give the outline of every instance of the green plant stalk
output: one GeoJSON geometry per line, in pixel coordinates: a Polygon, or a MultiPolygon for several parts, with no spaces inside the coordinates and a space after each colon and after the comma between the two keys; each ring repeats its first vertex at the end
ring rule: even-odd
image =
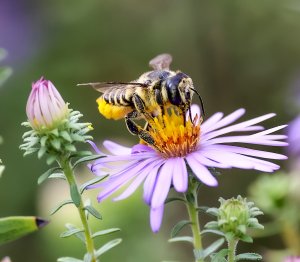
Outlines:
{"type": "Polygon", "coordinates": [[[67,159],[60,159],[59,163],[66,177],[69,184],[70,188],[76,188],[80,201],[78,206],[77,204],[77,209],[83,226],[85,237],[86,247],[87,251],[91,256],[91,262],[96,262],[97,260],[95,254],[94,242],[91,236],[91,231],[85,213],[83,201],[77,185],[75,179],[71,165],[70,161],[67,159]]]}
{"type": "MultiPolygon", "coordinates": [[[[197,208],[198,208],[197,193],[198,184],[192,181],[189,184],[189,188],[187,193],[185,194],[186,204],[191,224],[191,228],[193,236],[193,244],[194,250],[201,250],[203,249],[202,244],[200,225],[197,208]]],[[[197,259],[194,261],[199,262],[203,262],[203,260],[201,259],[197,259]]]]}
{"type": "Polygon", "coordinates": [[[233,238],[229,239],[227,239],[228,243],[228,257],[227,261],[230,262],[235,262],[236,248],[238,241],[237,239],[233,238]]]}

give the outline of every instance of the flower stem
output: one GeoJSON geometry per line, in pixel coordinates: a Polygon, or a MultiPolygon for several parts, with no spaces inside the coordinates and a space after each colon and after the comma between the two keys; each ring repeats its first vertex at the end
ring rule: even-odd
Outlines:
{"type": "Polygon", "coordinates": [[[228,243],[228,257],[227,261],[229,262],[233,262],[235,261],[236,247],[238,242],[239,241],[233,238],[230,239],[227,239],[228,243]]]}
{"type": "Polygon", "coordinates": [[[75,179],[72,167],[70,161],[67,159],[60,159],[59,163],[67,179],[68,183],[70,187],[70,193],[73,201],[77,208],[82,224],[84,231],[86,248],[88,253],[89,253],[91,258],[90,262],[96,262],[97,260],[95,254],[94,244],[93,240],[91,236],[91,231],[85,213],[83,201],[77,185],[75,179]],[[76,195],[77,199],[75,202],[74,198],[74,195],[76,195]]]}
{"type": "MultiPolygon", "coordinates": [[[[191,228],[193,236],[193,243],[194,251],[200,251],[203,249],[202,245],[202,241],[200,233],[201,232],[200,227],[197,208],[198,208],[197,193],[198,183],[191,181],[190,182],[189,189],[187,193],[185,194],[186,204],[191,224],[191,228]]],[[[196,258],[195,262],[203,262],[202,258],[201,260],[196,258]]]]}

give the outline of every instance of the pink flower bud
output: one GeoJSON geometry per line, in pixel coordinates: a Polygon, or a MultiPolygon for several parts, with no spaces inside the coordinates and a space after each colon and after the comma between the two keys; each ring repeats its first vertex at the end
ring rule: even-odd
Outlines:
{"type": "Polygon", "coordinates": [[[69,113],[68,106],[63,99],[51,81],[45,80],[42,76],[38,81],[32,84],[32,89],[27,102],[26,109],[26,113],[29,121],[33,129],[40,131],[47,130],[51,130],[55,128],[60,124],[62,120],[66,119],[69,113]]]}

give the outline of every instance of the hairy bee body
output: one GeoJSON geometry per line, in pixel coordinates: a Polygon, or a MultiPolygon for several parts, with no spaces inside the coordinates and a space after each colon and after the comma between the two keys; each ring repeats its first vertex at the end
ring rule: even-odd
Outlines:
{"type": "Polygon", "coordinates": [[[114,86],[106,90],[97,100],[99,112],[105,117],[109,119],[119,120],[125,117],[129,113],[136,110],[136,105],[134,100],[134,96],[138,96],[143,103],[144,111],[154,116],[161,112],[162,107],[166,108],[173,103],[182,104],[182,105],[186,104],[186,98],[190,100],[190,97],[180,96],[180,93],[176,90],[171,91],[167,84],[169,80],[175,79],[177,75],[180,79],[183,77],[187,78],[191,82],[191,78],[180,72],[176,72],[168,70],[156,70],[147,72],[140,76],[134,83],[142,83],[146,86],[138,86],[129,84],[125,86],[114,86]]]}
{"type": "Polygon", "coordinates": [[[183,117],[185,123],[187,110],[191,116],[190,109],[192,98],[194,92],[199,96],[201,104],[202,112],[204,113],[203,105],[201,97],[194,88],[192,80],[189,76],[179,71],[173,71],[169,69],[172,59],[171,55],[167,54],[161,54],[151,60],[149,64],[154,70],[142,74],[137,80],[130,82],[109,82],[85,83],[79,85],[90,85],[102,94],[97,100],[99,111],[105,118],[117,120],[124,118],[128,129],[131,133],[137,135],[149,144],[155,143],[147,131],[147,127],[142,128],[133,121],[135,119],[144,119],[146,122],[146,126],[152,121],[155,116],[164,114],[170,105],[176,107],[183,117]]]}

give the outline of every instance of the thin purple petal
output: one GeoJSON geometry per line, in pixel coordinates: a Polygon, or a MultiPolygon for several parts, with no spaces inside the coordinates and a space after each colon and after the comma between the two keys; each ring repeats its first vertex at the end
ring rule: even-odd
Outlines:
{"type": "Polygon", "coordinates": [[[151,228],[154,233],[157,233],[159,230],[162,222],[164,210],[164,205],[161,206],[157,208],[151,208],[150,211],[150,222],[151,228]]]}
{"type": "Polygon", "coordinates": [[[183,158],[178,157],[176,158],[175,159],[176,163],[174,165],[174,170],[172,179],[175,190],[182,193],[186,192],[188,187],[188,175],[186,166],[185,162],[183,158]]]}

